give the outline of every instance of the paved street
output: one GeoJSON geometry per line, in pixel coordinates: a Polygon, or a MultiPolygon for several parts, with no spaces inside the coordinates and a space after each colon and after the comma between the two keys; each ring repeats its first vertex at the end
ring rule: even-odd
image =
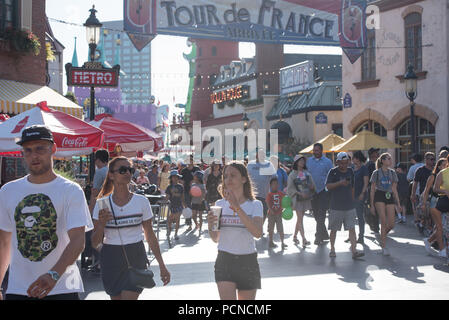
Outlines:
{"type": "MultiPolygon", "coordinates": [[[[262,279],[262,290],[258,291],[257,299],[275,300],[306,299],[447,299],[449,284],[449,267],[443,265],[444,260],[426,255],[421,237],[409,220],[407,225],[397,225],[389,241],[391,256],[385,257],[381,255],[376,239],[367,226],[365,246],[358,245],[359,250],[364,249],[366,256],[357,261],[353,261],[349,249],[349,244],[343,243],[349,233],[343,231],[338,234],[336,247],[337,257],[331,260],[328,255],[330,244],[318,247],[313,244],[305,250],[293,244],[292,239],[296,217],[284,223],[288,248],[283,253],[280,248],[268,250],[268,241],[266,237],[257,242],[262,279]]],[[[183,233],[187,228],[184,225],[180,232],[180,241],[170,250],[165,239],[165,229],[162,229],[160,245],[163,251],[163,257],[172,276],[172,282],[166,287],[162,287],[156,260],[151,265],[157,281],[157,287],[143,292],[139,299],[152,300],[202,300],[219,298],[214,279],[214,263],[217,251],[216,246],[205,232],[199,240],[196,233],[183,233]]],[[[88,300],[110,299],[103,290],[100,277],[88,274],[84,278],[86,292],[82,297],[88,300]]],[[[305,216],[305,222],[307,239],[313,243],[315,222],[311,216],[305,216]]]]}

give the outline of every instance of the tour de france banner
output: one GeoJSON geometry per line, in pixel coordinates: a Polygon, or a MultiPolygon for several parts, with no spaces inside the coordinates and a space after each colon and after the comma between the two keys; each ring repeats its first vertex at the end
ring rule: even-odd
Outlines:
{"type": "Polygon", "coordinates": [[[282,44],[313,45],[341,46],[353,64],[361,56],[366,45],[366,0],[189,0],[124,0],[125,6],[125,30],[132,33],[134,37],[138,34],[149,35],[161,34],[230,41],[282,44]]]}

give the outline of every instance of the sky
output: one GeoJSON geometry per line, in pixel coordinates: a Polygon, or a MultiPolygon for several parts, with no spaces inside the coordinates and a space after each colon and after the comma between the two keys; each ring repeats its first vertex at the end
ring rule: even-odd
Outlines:
{"type": "MultiPolygon", "coordinates": [[[[55,37],[65,46],[64,55],[64,65],[71,62],[74,48],[74,37],[77,37],[77,46],[78,60],[80,65],[87,61],[88,49],[85,29],[82,25],[88,17],[93,4],[98,11],[96,15],[100,22],[105,21],[123,20],[123,0],[97,0],[93,1],[83,0],[46,0],[46,13],[55,37]],[[57,22],[51,19],[61,20],[78,25],[73,25],[57,22]]],[[[188,38],[180,37],[159,35],[151,42],[152,48],[152,93],[162,105],[169,104],[171,112],[178,112],[183,109],[173,108],[173,96],[176,103],[186,104],[189,83],[188,74],[189,64],[183,57],[183,53],[188,53],[192,50],[186,44],[188,38]]],[[[341,47],[323,47],[287,45],[283,47],[285,53],[316,53],[341,54],[341,47]]],[[[240,57],[253,57],[255,49],[254,43],[240,43],[240,57]]],[[[64,82],[64,93],[67,87],[64,82]]]]}

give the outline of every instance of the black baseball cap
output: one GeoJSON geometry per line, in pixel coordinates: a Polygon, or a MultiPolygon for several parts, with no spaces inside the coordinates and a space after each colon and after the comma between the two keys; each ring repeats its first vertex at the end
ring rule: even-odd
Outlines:
{"type": "Polygon", "coordinates": [[[381,150],[378,148],[371,148],[368,150],[368,154],[370,155],[375,152],[379,152],[381,150]]]}
{"type": "Polygon", "coordinates": [[[22,145],[27,142],[32,141],[42,140],[46,140],[51,142],[54,143],[54,141],[52,133],[46,126],[42,125],[34,125],[29,127],[28,127],[23,130],[21,140],[17,142],[18,145],[22,145]]]}

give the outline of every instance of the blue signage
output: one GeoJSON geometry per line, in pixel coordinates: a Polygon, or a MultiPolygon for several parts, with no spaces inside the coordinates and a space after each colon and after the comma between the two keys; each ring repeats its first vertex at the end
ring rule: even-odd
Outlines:
{"type": "Polygon", "coordinates": [[[352,98],[350,94],[348,93],[347,93],[344,98],[343,103],[343,107],[346,108],[351,108],[352,106],[352,98]]]}
{"type": "Polygon", "coordinates": [[[328,117],[322,112],[320,113],[316,116],[315,122],[316,120],[316,124],[327,124],[328,122],[328,117]]]}

